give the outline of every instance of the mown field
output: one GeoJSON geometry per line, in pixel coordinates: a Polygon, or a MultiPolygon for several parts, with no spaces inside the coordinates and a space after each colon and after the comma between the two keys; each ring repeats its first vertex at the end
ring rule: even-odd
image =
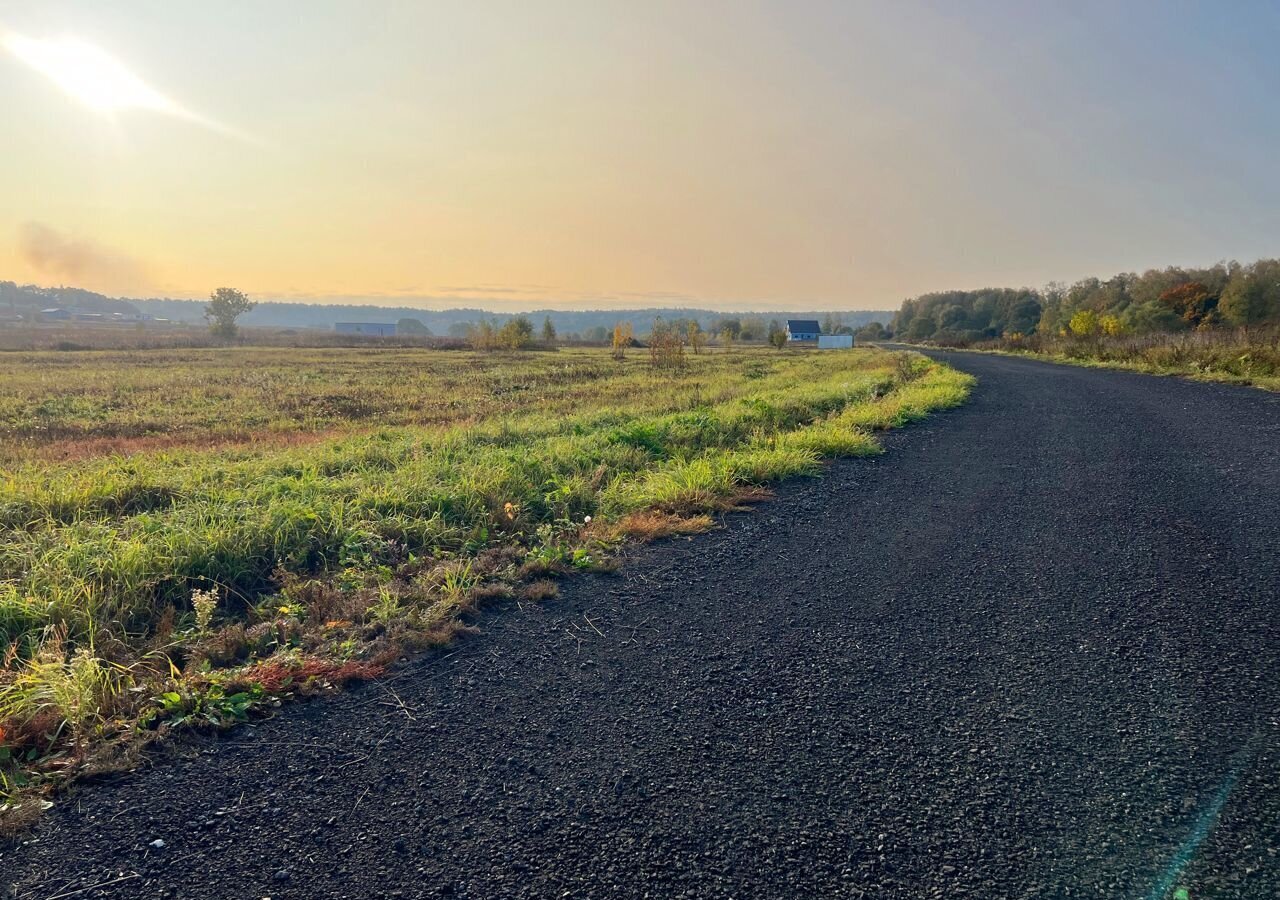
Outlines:
{"type": "Polygon", "coordinates": [[[751,350],[690,356],[679,369],[657,369],[636,352],[622,361],[596,350],[501,354],[399,350],[238,348],[180,351],[37,353],[0,357],[0,803],[8,796],[11,818],[64,777],[118,763],[153,736],[179,726],[229,724],[284,696],[376,676],[402,652],[449,639],[463,625],[460,616],[491,597],[549,597],[557,574],[608,565],[622,542],[705,529],[714,513],[758,496],[769,481],[816,472],[821,458],[878,453],[874,433],[963,401],[971,379],[914,354],[751,350]]]}

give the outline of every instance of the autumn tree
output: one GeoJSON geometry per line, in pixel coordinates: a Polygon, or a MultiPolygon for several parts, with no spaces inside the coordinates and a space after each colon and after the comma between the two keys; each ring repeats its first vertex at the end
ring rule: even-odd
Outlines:
{"type": "Polygon", "coordinates": [[[1098,325],[1102,333],[1108,336],[1119,336],[1124,333],[1126,329],[1121,319],[1114,315],[1108,314],[1100,317],[1098,321],[1098,325]]]}
{"type": "Polygon", "coordinates": [[[1180,319],[1192,328],[1205,328],[1215,324],[1218,318],[1218,296],[1212,293],[1206,285],[1197,281],[1190,281],[1169,289],[1160,295],[1159,302],[1177,314],[1180,319]]]}
{"type": "Polygon", "coordinates": [[[624,358],[626,349],[631,345],[633,338],[633,329],[630,322],[620,322],[614,325],[612,337],[612,354],[614,359],[620,360],[624,358]]]}
{"type": "Polygon", "coordinates": [[[1069,320],[1068,327],[1071,333],[1077,336],[1086,337],[1097,334],[1100,326],[1098,314],[1090,309],[1082,309],[1075,312],[1069,320]]]}
{"type": "Polygon", "coordinates": [[[685,364],[684,342],[677,329],[660,318],[655,320],[648,342],[651,364],[656,368],[672,369],[681,367],[685,364]]]}
{"type": "Polygon", "coordinates": [[[543,343],[552,346],[555,344],[557,337],[556,329],[549,316],[544,318],[544,322],[542,326],[541,335],[543,343]]]}

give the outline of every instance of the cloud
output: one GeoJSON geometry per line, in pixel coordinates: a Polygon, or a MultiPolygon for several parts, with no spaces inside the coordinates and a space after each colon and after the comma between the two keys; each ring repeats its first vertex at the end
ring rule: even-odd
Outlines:
{"type": "Polygon", "coordinates": [[[112,290],[135,290],[150,282],[145,266],[134,258],[86,239],[68,235],[40,222],[26,222],[18,228],[18,249],[20,257],[33,269],[44,275],[59,278],[78,286],[112,290]]]}

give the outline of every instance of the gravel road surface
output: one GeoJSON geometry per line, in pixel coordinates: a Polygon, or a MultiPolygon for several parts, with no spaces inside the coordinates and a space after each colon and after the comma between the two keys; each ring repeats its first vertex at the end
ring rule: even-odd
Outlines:
{"type": "Polygon", "coordinates": [[[83,788],[21,842],[0,848],[0,893],[23,898],[631,897],[1104,898],[1278,898],[1280,885],[1280,396],[1244,389],[979,355],[936,354],[981,379],[970,404],[890,436],[885,456],[833,464],[822,478],[784,485],[774,501],[729,519],[723,531],[641,549],[620,575],[570,578],[556,601],[486,613],[483,633],[347,695],[286,708],[277,718],[194,745],[138,774],[83,788]]]}

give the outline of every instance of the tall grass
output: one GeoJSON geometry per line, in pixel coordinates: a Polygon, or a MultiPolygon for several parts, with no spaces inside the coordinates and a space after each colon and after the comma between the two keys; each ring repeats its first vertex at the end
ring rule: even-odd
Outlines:
{"type": "MultiPolygon", "coordinates": [[[[15,753],[46,755],[94,741],[124,740],[158,716],[184,721],[263,685],[240,683],[273,659],[311,673],[327,671],[319,661],[378,664],[405,645],[448,633],[467,604],[541,572],[596,566],[608,553],[620,520],[651,509],[680,521],[731,506],[751,490],[781,478],[816,472],[820,458],[878,453],[873,433],[963,401],[970,379],[920,357],[859,350],[853,353],[749,353],[702,358],[672,373],[587,352],[496,362],[453,353],[454,369],[424,354],[436,387],[476,371],[489,396],[459,385],[471,404],[454,410],[454,420],[366,430],[361,419],[346,419],[346,433],[304,445],[166,449],[61,462],[27,461],[0,473],[0,740],[15,753]]],[[[341,360],[356,395],[363,376],[377,390],[396,391],[378,359],[367,371],[341,360]]],[[[122,383],[182,383],[186,371],[140,374],[115,358],[122,383]]],[[[416,403],[400,395],[397,409],[445,408],[453,401],[439,392],[416,403]]],[[[241,383],[232,396],[270,402],[241,383]]],[[[312,397],[332,394],[329,380],[312,384],[312,397]]],[[[141,387],[135,409],[159,402],[141,387]]],[[[82,410],[89,401],[73,396],[66,408],[82,410]]]]}
{"type": "Polygon", "coordinates": [[[1032,336],[984,342],[973,345],[974,349],[1026,354],[1068,363],[1118,368],[1154,374],[1177,374],[1203,380],[1248,384],[1271,390],[1280,390],[1280,328],[1259,327],[1250,330],[1221,328],[1208,330],[1173,333],[1160,332],[1138,335],[1071,337],[1032,336]]]}

